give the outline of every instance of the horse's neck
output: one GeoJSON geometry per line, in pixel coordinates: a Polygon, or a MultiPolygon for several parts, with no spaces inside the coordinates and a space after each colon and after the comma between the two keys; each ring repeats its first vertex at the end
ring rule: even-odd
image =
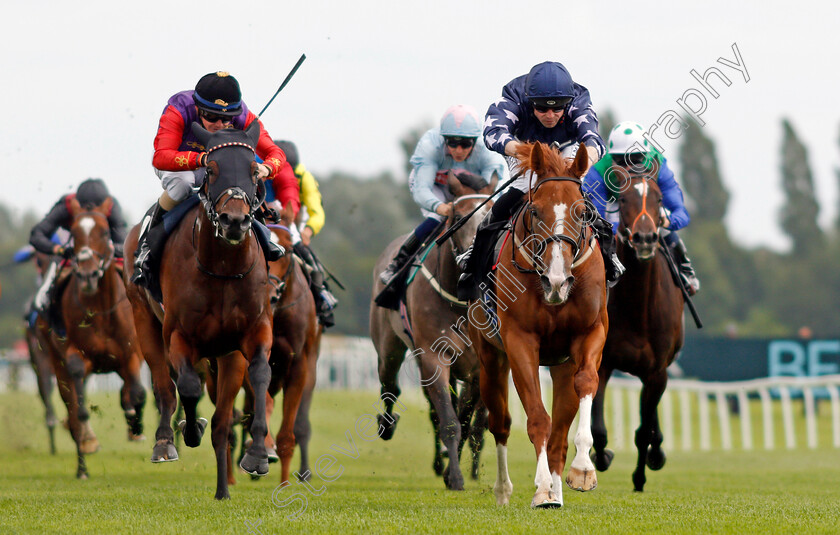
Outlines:
{"type": "Polygon", "coordinates": [[[637,258],[633,249],[623,241],[619,241],[618,248],[618,257],[627,270],[622,276],[621,283],[612,291],[626,303],[631,303],[638,313],[629,315],[646,328],[648,317],[654,311],[652,306],[657,299],[663,273],[660,267],[662,251],[658,251],[655,257],[648,261],[641,261],[637,258]]]}
{"type": "Polygon", "coordinates": [[[460,273],[455,261],[455,257],[452,245],[451,240],[447,240],[441,245],[433,248],[423,261],[423,265],[436,277],[444,288],[454,294],[454,290],[456,286],[460,273]]]}

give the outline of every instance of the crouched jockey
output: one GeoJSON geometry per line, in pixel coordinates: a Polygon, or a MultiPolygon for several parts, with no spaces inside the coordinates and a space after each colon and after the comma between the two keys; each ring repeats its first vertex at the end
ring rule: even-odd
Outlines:
{"type": "MultiPolygon", "coordinates": [[[[561,150],[566,157],[573,157],[578,150],[586,150],[591,165],[604,154],[604,146],[597,130],[598,121],[587,88],[574,82],[563,64],[548,61],[534,66],[528,74],[517,77],[502,88],[502,97],[489,106],[484,123],[484,141],[488,148],[507,157],[512,176],[518,175],[519,162],[515,157],[517,148],[523,143],[542,142],[561,150]]],[[[479,226],[472,246],[457,259],[464,272],[458,282],[458,298],[464,300],[478,299],[480,278],[483,277],[484,263],[492,247],[495,231],[504,225],[521,203],[525,194],[533,185],[533,175],[521,174],[499,198],[479,226]]],[[[610,226],[591,210],[586,217],[597,234],[605,265],[607,285],[613,286],[624,270],[615,253],[615,243],[610,226]]]]}
{"type": "Polygon", "coordinates": [[[462,182],[476,190],[482,189],[495,180],[506,180],[507,169],[503,158],[487,149],[484,144],[476,143],[481,134],[481,120],[473,107],[464,105],[454,105],[447,110],[441,120],[440,126],[427,131],[419,141],[410,160],[412,171],[409,177],[409,186],[413,197],[425,218],[406,239],[395,256],[378,278],[387,287],[408,261],[417,253],[419,248],[442,221],[451,215],[453,195],[449,190],[449,172],[455,173],[462,182]]]}
{"type": "MultiPolygon", "coordinates": [[[[162,223],[163,215],[193,194],[193,188],[201,185],[205,172],[207,153],[190,128],[193,122],[198,122],[207,130],[213,133],[225,128],[246,129],[257,118],[242,101],[240,88],[236,79],[225,71],[205,75],[198,82],[194,90],[188,90],[177,93],[170,98],[161,116],[154,146],[153,165],[165,191],[145,215],[140,230],[132,282],[147,288],[156,298],[160,297],[156,274],[166,240],[167,233],[162,223]]],[[[261,131],[255,153],[264,161],[258,165],[258,179],[274,178],[285,163],[286,158],[282,150],[275,145],[260,122],[261,131]]],[[[253,229],[267,259],[272,262],[283,256],[283,250],[270,241],[270,231],[260,221],[254,221],[253,229]]],[[[296,214],[300,207],[298,188],[295,181],[280,184],[282,203],[292,202],[296,214]]]]}
{"type": "MultiPolygon", "coordinates": [[[[74,197],[83,209],[90,210],[104,203],[111,196],[104,182],[98,178],[90,178],[80,184],[76,193],[62,196],[41,221],[33,227],[30,236],[30,243],[36,251],[56,257],[43,272],[43,279],[34,299],[34,309],[40,313],[47,312],[52,304],[54,287],[59,274],[74,254],[73,246],[66,241],[55,244],[54,237],[57,231],[68,236],[73,223],[73,217],[70,211],[70,203],[74,197]]],[[[127,228],[119,203],[114,198],[108,218],[111,239],[114,247],[114,255],[118,269],[122,271],[123,253],[123,246],[127,232],[127,228]]]]}
{"type": "Polygon", "coordinates": [[[612,175],[609,170],[613,165],[635,170],[650,169],[652,165],[657,164],[659,169],[656,179],[662,194],[662,219],[663,237],[673,254],[685,286],[690,295],[694,295],[700,289],[700,284],[687,253],[685,245],[676,231],[689,225],[690,219],[684,203],[683,193],[665,159],[643,136],[645,132],[639,124],[632,122],[621,122],[614,127],[610,134],[608,144],[608,154],[589,170],[585,178],[584,188],[601,216],[606,218],[612,223],[611,230],[616,232],[619,224],[618,208],[616,204],[619,192],[618,185],[604,178],[612,175]]]}
{"type": "Polygon", "coordinates": [[[338,302],[329,289],[325,269],[310,248],[311,239],[320,232],[325,222],[325,214],[317,181],[300,160],[296,145],[292,141],[274,140],[275,144],[282,149],[286,156],[287,163],[280,171],[277,178],[271,181],[271,187],[267,188],[266,202],[271,207],[279,211],[283,208],[277,200],[283,192],[275,189],[275,184],[281,185],[293,179],[299,185],[301,208],[296,219],[296,224],[290,227],[295,252],[305,263],[310,282],[310,288],[314,298],[319,321],[325,328],[335,325],[333,311],[338,302]]]}

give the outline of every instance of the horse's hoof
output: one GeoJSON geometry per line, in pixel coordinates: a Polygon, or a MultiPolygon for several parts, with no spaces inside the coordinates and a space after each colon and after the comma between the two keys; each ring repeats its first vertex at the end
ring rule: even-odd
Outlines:
{"type": "Polygon", "coordinates": [[[647,453],[646,460],[646,464],[650,469],[655,471],[661,469],[665,464],[666,460],[666,456],[664,452],[661,448],[657,449],[649,448],[647,453]]]}
{"type": "Polygon", "coordinates": [[[82,480],[87,480],[89,477],[87,473],[85,472],[81,472],[77,473],[77,479],[82,480]]]}
{"type": "Polygon", "coordinates": [[[267,447],[266,449],[267,451],[268,463],[272,464],[275,463],[279,462],[280,459],[275,447],[267,447]]]}
{"type": "Polygon", "coordinates": [[[162,441],[156,444],[153,449],[153,453],[150,462],[155,463],[178,461],[178,455],[177,450],[172,442],[162,441]]]}
{"type": "Polygon", "coordinates": [[[240,468],[247,473],[258,477],[265,476],[269,470],[269,463],[267,457],[261,459],[250,454],[251,453],[246,452],[240,464],[240,468]]]}
{"type": "Polygon", "coordinates": [[[127,434],[128,441],[131,442],[138,442],[145,441],[146,438],[144,434],[135,434],[133,433],[129,430],[127,434]]]}
{"type": "Polygon", "coordinates": [[[503,483],[499,483],[497,482],[494,486],[493,490],[496,501],[497,506],[505,506],[509,504],[509,500],[512,494],[513,488],[512,482],[508,481],[503,483]]]}
{"type": "Polygon", "coordinates": [[[303,482],[307,482],[311,480],[312,474],[311,476],[311,472],[309,469],[303,470],[303,468],[301,468],[301,472],[297,472],[296,475],[298,481],[303,482]]]}
{"type": "Polygon", "coordinates": [[[597,487],[597,478],[595,470],[583,470],[571,467],[565,481],[568,486],[574,490],[580,491],[582,492],[592,490],[597,487]]]}
{"type": "Polygon", "coordinates": [[[604,472],[609,468],[614,457],[614,452],[609,449],[604,449],[602,454],[600,456],[594,449],[590,454],[590,458],[598,471],[604,472]]]}
{"type": "Polygon", "coordinates": [[[186,420],[182,420],[178,423],[178,427],[184,438],[185,445],[193,448],[199,446],[205,429],[208,423],[207,419],[203,418],[197,418],[194,429],[190,432],[186,429],[186,420]]]}
{"type": "Polygon", "coordinates": [[[550,492],[537,492],[532,500],[531,505],[532,508],[547,509],[558,508],[563,506],[562,502],[557,499],[555,493],[548,491],[550,492]]]}
{"type": "Polygon", "coordinates": [[[93,438],[82,441],[79,447],[79,451],[84,455],[88,455],[96,453],[101,448],[100,444],[96,438],[93,438]]]}
{"type": "Polygon", "coordinates": [[[398,423],[400,416],[399,414],[391,414],[390,419],[385,417],[383,414],[377,414],[377,422],[383,429],[379,437],[385,440],[389,440],[393,437],[397,423],[398,423]]]}
{"type": "Polygon", "coordinates": [[[632,478],[634,485],[634,490],[637,492],[643,492],[646,481],[646,477],[644,473],[644,468],[633,471],[632,478]]]}

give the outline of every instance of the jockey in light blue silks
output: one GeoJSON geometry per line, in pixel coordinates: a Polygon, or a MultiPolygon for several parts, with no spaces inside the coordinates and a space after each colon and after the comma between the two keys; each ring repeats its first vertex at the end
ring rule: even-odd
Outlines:
{"type": "Polygon", "coordinates": [[[699,289],[700,283],[687,255],[685,246],[676,231],[687,226],[691,219],[685,207],[682,191],[664,157],[644,139],[644,129],[638,123],[627,121],[617,124],[610,133],[608,144],[608,153],[590,169],[584,179],[584,188],[600,215],[610,222],[615,234],[619,225],[619,219],[617,203],[619,191],[618,184],[607,184],[605,178],[610,175],[609,170],[612,166],[630,167],[649,166],[656,162],[659,168],[656,180],[662,195],[662,226],[667,232],[664,236],[664,240],[671,248],[683,279],[690,294],[694,295],[699,289]]]}
{"type": "Polygon", "coordinates": [[[453,196],[448,187],[450,172],[454,173],[463,181],[471,182],[473,189],[480,189],[491,183],[494,177],[501,183],[507,179],[507,165],[501,156],[491,151],[482,143],[475,143],[482,132],[480,119],[475,109],[465,105],[454,105],[446,111],[439,126],[426,132],[418,143],[410,161],[413,169],[409,177],[409,186],[414,199],[420,207],[425,220],[408,236],[396,256],[380,275],[381,282],[387,285],[440,223],[452,213],[453,196]]]}

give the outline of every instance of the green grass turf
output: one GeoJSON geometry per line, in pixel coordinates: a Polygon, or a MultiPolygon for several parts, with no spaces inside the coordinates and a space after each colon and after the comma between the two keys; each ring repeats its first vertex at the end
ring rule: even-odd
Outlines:
{"type": "MultiPolygon", "coordinates": [[[[89,481],[76,481],[74,447],[67,431],[57,428],[58,456],[49,456],[41,403],[34,393],[0,393],[0,533],[179,533],[481,533],[840,533],[840,451],[832,448],[764,451],[758,442],[756,451],[706,452],[669,451],[665,469],[649,473],[645,493],[634,493],[630,477],[636,455],[629,451],[619,451],[609,472],[599,474],[599,488],[584,494],[564,488],[565,508],[556,510],[532,510],[529,506],[534,490],[535,455],[523,429],[515,429],[509,442],[510,470],[515,490],[509,507],[496,507],[491,489],[496,476],[494,439],[488,433],[479,481],[467,480],[465,492],[449,492],[432,472],[432,435],[422,398],[414,396],[402,416],[395,437],[390,442],[362,440],[355,426],[378,400],[376,393],[317,391],[314,400],[312,460],[331,453],[339,463],[322,472],[333,477],[331,482],[313,478],[317,496],[298,483],[275,493],[277,503],[298,495],[287,507],[278,507],[271,498],[279,482],[279,465],[271,465],[270,476],[255,482],[239,472],[229,501],[215,501],[215,463],[208,432],[198,449],[180,448],[181,461],[157,465],[149,463],[152,441],[128,443],[116,393],[91,395],[92,423],[103,449],[88,457],[89,481]],[[359,450],[356,459],[329,448],[359,450]]],[[[150,399],[145,417],[147,436],[152,437],[158,416],[150,399]]],[[[209,418],[213,410],[205,398],[199,412],[209,418]]],[[[56,407],[61,419],[66,412],[56,394],[56,407]]],[[[271,422],[277,429],[279,414],[271,422]]],[[[462,463],[468,475],[467,459],[462,463]]]]}

